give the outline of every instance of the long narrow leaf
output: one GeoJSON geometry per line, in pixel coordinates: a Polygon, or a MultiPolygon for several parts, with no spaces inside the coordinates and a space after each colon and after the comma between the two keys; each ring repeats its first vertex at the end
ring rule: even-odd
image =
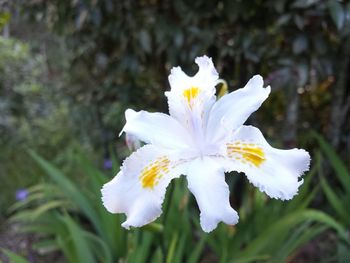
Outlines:
{"type": "Polygon", "coordinates": [[[72,241],[72,245],[71,249],[74,249],[78,262],[90,263],[94,263],[95,262],[94,257],[92,253],[92,249],[89,246],[89,245],[84,236],[84,232],[75,222],[68,214],[61,218],[64,223],[65,223],[70,237],[72,241]]]}
{"type": "Polygon", "coordinates": [[[28,263],[30,262],[23,257],[7,249],[3,249],[5,248],[1,249],[3,253],[7,256],[10,261],[10,262],[15,263],[28,263]]]}
{"type": "Polygon", "coordinates": [[[324,178],[321,178],[321,184],[325,194],[326,194],[327,199],[333,208],[342,219],[343,222],[350,222],[350,214],[348,209],[349,203],[349,201],[337,196],[337,195],[331,188],[325,180],[324,178]]]}
{"type": "Polygon", "coordinates": [[[75,186],[72,182],[65,177],[63,173],[51,164],[32,151],[29,151],[30,154],[35,161],[47,172],[48,176],[60,186],[63,192],[65,192],[67,196],[69,196],[91,221],[94,226],[98,232],[103,236],[104,232],[101,227],[101,223],[99,218],[96,214],[96,212],[85,196],[81,193],[80,189],[75,186]]]}
{"type": "Polygon", "coordinates": [[[336,173],[336,175],[342,184],[342,185],[346,191],[346,192],[350,193],[350,173],[346,166],[343,162],[338,156],[336,152],[334,150],[320,135],[316,134],[314,136],[316,137],[323,152],[327,157],[336,173]]]}

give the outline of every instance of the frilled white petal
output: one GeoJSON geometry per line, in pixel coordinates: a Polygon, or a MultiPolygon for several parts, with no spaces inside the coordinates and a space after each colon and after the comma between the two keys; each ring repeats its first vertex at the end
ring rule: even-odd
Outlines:
{"type": "Polygon", "coordinates": [[[201,116],[206,115],[206,111],[210,110],[211,107],[215,101],[215,86],[218,80],[218,74],[211,59],[206,56],[197,57],[195,61],[199,68],[198,72],[192,77],[187,76],[180,67],[174,67],[171,71],[169,78],[171,89],[170,91],[165,93],[168,99],[169,111],[170,115],[179,120],[186,127],[191,128],[191,115],[197,115],[201,116]]]}
{"type": "Polygon", "coordinates": [[[124,161],[120,171],[112,180],[104,185],[101,191],[103,204],[110,213],[125,213],[128,219],[121,225],[127,229],[131,226],[138,227],[145,225],[153,221],[161,215],[161,207],[165,196],[166,188],[172,179],[180,176],[181,172],[178,168],[173,167],[176,161],[172,159],[170,154],[162,149],[151,145],[146,145],[141,148],[124,161]]]}
{"type": "Polygon", "coordinates": [[[230,206],[229,197],[229,188],[225,181],[224,171],[217,161],[209,157],[204,157],[202,158],[197,158],[189,163],[187,173],[188,187],[195,197],[201,212],[200,217],[200,223],[202,228],[205,232],[209,232],[215,229],[220,221],[224,222],[231,225],[238,223],[238,215],[234,209],[230,206]]]}
{"type": "Polygon", "coordinates": [[[241,126],[232,136],[230,141],[226,145],[228,164],[227,166],[228,170],[233,170],[245,173],[250,182],[271,197],[284,200],[288,200],[297,194],[299,186],[304,182],[298,179],[303,173],[309,169],[310,157],[308,153],[304,150],[300,149],[282,150],[273,148],[267,143],[259,129],[252,126],[241,126]]]}
{"type": "Polygon", "coordinates": [[[199,68],[198,72],[192,77],[190,77],[182,71],[181,67],[175,67],[171,69],[171,73],[169,76],[169,81],[171,88],[171,92],[177,93],[179,94],[183,94],[183,91],[191,87],[199,87],[202,91],[206,91],[215,89],[215,85],[217,84],[218,74],[215,68],[211,58],[205,56],[200,57],[196,57],[195,62],[199,68]]]}
{"type": "Polygon", "coordinates": [[[193,77],[195,81],[199,84],[201,84],[199,86],[205,87],[205,85],[207,89],[211,89],[217,84],[218,76],[219,78],[218,73],[215,68],[211,58],[210,58],[206,56],[201,56],[203,57],[197,57],[194,62],[198,65],[199,69],[199,70],[195,76],[193,77]]]}
{"type": "Polygon", "coordinates": [[[248,81],[244,88],[235,91],[224,96],[215,103],[212,108],[209,116],[207,128],[207,141],[212,143],[224,139],[225,136],[230,135],[232,130],[234,130],[243,124],[251,114],[258,109],[268,96],[270,92],[270,87],[263,88],[263,79],[260,75],[256,75],[248,81]]]}
{"type": "Polygon", "coordinates": [[[177,120],[170,116],[162,113],[150,113],[145,111],[141,111],[137,112],[133,110],[129,109],[125,111],[126,123],[122,131],[134,135],[142,141],[156,145],[168,148],[174,148],[178,149],[182,148],[186,148],[192,145],[192,141],[190,135],[186,130],[177,120]]]}
{"type": "Polygon", "coordinates": [[[173,68],[169,77],[169,81],[171,86],[171,90],[165,93],[168,99],[169,111],[170,115],[178,120],[190,133],[195,145],[201,145],[204,141],[204,127],[205,129],[208,114],[212,106],[215,102],[215,86],[218,80],[218,74],[211,59],[206,56],[198,57],[195,61],[199,68],[198,72],[192,77],[187,76],[180,67],[173,68]]]}

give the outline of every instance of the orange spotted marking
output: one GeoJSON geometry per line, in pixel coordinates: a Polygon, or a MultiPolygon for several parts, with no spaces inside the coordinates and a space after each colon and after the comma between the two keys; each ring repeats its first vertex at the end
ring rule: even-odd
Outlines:
{"type": "Polygon", "coordinates": [[[153,162],[142,169],[140,177],[141,184],[143,188],[148,188],[152,189],[157,185],[158,185],[159,181],[163,176],[169,172],[169,168],[170,160],[165,157],[160,157],[153,162]]]}
{"type": "Polygon", "coordinates": [[[254,144],[250,143],[243,143],[239,141],[238,142],[230,143],[227,144],[227,153],[230,158],[233,158],[244,163],[248,163],[258,167],[266,160],[265,155],[265,154],[262,148],[254,144]]]}

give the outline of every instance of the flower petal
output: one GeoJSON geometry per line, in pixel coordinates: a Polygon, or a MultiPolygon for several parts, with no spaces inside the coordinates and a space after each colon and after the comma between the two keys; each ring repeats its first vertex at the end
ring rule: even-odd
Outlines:
{"type": "Polygon", "coordinates": [[[103,204],[110,213],[125,213],[128,219],[121,225],[127,229],[131,226],[140,227],[153,221],[160,216],[162,203],[164,199],[166,188],[172,179],[180,176],[181,172],[178,168],[173,168],[175,162],[168,153],[152,145],[145,145],[125,160],[119,173],[109,182],[104,185],[101,191],[103,204]]]}
{"type": "Polygon", "coordinates": [[[215,86],[218,80],[218,74],[211,59],[206,56],[202,57],[197,57],[195,61],[199,68],[198,72],[192,77],[187,76],[180,67],[174,67],[169,76],[169,80],[171,87],[171,91],[165,93],[168,99],[169,111],[170,115],[175,118],[188,130],[196,146],[204,143],[204,128],[206,125],[207,117],[210,110],[215,101],[215,86]]]}
{"type": "Polygon", "coordinates": [[[225,136],[230,135],[232,130],[234,130],[243,124],[253,112],[257,110],[268,96],[270,92],[270,87],[263,88],[263,78],[259,75],[254,75],[244,87],[224,96],[215,103],[211,110],[207,127],[207,141],[212,143],[225,139],[225,136]]]}
{"type": "Polygon", "coordinates": [[[171,69],[171,73],[169,76],[169,82],[171,86],[171,92],[177,93],[182,95],[185,90],[191,87],[196,87],[203,91],[210,91],[215,93],[215,86],[217,83],[218,78],[218,74],[215,68],[211,58],[205,56],[195,58],[195,63],[198,65],[199,69],[197,73],[192,77],[190,77],[182,71],[181,67],[175,67],[171,69]]]}
{"type": "Polygon", "coordinates": [[[189,134],[181,124],[175,119],[168,115],[161,113],[151,113],[144,111],[137,112],[133,110],[129,109],[125,111],[126,123],[121,133],[124,132],[129,133],[137,137],[141,140],[147,143],[151,143],[158,146],[162,146],[168,148],[186,148],[191,145],[192,142],[189,134]]]}
{"type": "Polygon", "coordinates": [[[213,64],[212,59],[206,56],[202,56],[195,59],[196,64],[200,67],[198,71],[193,77],[190,77],[184,73],[180,67],[173,67],[169,76],[169,81],[171,88],[171,92],[164,92],[168,99],[169,110],[169,114],[187,126],[191,121],[191,114],[196,111],[200,116],[206,109],[210,109],[215,100],[215,86],[218,80],[218,74],[213,64]]]}
{"type": "Polygon", "coordinates": [[[304,181],[298,179],[303,173],[309,169],[310,159],[309,153],[302,149],[281,150],[271,147],[265,140],[260,130],[252,126],[241,126],[232,136],[230,142],[226,144],[227,148],[227,156],[229,160],[228,170],[234,170],[240,172],[244,172],[251,183],[273,198],[278,198],[284,200],[288,200],[298,193],[298,188],[304,181]]]}
{"type": "Polygon", "coordinates": [[[209,232],[215,229],[220,221],[222,221],[231,225],[238,223],[238,215],[234,209],[230,206],[229,197],[229,188],[225,181],[225,176],[222,167],[213,159],[209,157],[202,157],[194,160],[189,164],[187,174],[188,186],[190,190],[194,195],[196,199],[201,212],[200,217],[200,223],[202,228],[205,232],[209,232]]]}

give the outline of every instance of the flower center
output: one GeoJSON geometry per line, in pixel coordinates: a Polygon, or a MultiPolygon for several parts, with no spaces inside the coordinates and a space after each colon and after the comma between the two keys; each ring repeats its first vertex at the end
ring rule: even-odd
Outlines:
{"type": "Polygon", "coordinates": [[[243,163],[247,163],[252,164],[257,167],[258,167],[266,160],[264,150],[258,146],[254,144],[248,143],[244,143],[237,141],[239,142],[229,143],[227,145],[227,153],[230,158],[234,158],[237,160],[241,161],[243,163]]]}
{"type": "Polygon", "coordinates": [[[149,188],[153,189],[159,182],[159,181],[163,176],[169,172],[169,169],[168,169],[170,161],[165,157],[161,157],[152,163],[148,165],[141,171],[140,180],[143,188],[149,188]]]}
{"type": "Polygon", "coordinates": [[[184,90],[183,92],[183,96],[186,98],[189,105],[190,107],[191,105],[191,101],[197,97],[199,93],[200,89],[197,87],[191,87],[189,88],[184,90]]]}

